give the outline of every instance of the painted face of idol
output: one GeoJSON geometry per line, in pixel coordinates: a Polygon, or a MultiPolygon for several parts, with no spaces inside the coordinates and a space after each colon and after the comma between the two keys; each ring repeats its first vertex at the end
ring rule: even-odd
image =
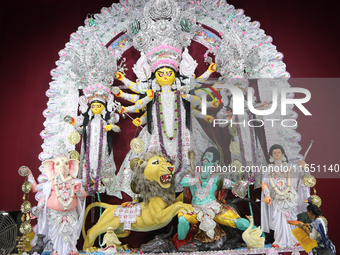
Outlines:
{"type": "Polygon", "coordinates": [[[164,67],[158,70],[157,70],[155,75],[157,83],[161,86],[167,85],[171,85],[174,83],[176,76],[175,78],[175,73],[172,69],[164,67]]]}
{"type": "Polygon", "coordinates": [[[203,172],[205,169],[205,172],[209,172],[209,169],[214,166],[218,164],[219,162],[219,160],[213,161],[214,157],[214,156],[213,152],[208,152],[210,151],[206,152],[203,156],[202,167],[203,165],[203,172]]]}
{"type": "Polygon", "coordinates": [[[91,109],[94,115],[95,114],[101,114],[105,107],[104,106],[102,103],[92,103],[91,105],[91,109]]]}

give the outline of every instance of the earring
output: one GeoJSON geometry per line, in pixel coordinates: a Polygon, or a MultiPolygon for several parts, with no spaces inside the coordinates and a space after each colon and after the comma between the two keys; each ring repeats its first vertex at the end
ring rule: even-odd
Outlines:
{"type": "Polygon", "coordinates": [[[282,156],[282,161],[287,161],[287,158],[284,156],[282,156]]]}
{"type": "Polygon", "coordinates": [[[273,157],[271,156],[270,155],[269,162],[273,163],[274,161],[273,157]]]}

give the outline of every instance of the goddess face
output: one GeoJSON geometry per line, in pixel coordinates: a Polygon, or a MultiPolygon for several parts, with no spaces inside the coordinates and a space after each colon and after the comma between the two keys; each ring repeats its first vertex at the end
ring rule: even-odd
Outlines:
{"type": "Polygon", "coordinates": [[[282,158],[284,155],[281,150],[282,149],[274,149],[272,153],[272,156],[275,161],[278,160],[282,160],[282,158]]]}
{"type": "Polygon", "coordinates": [[[91,109],[94,115],[95,114],[101,114],[105,107],[104,106],[102,103],[92,103],[91,105],[91,109]]]}
{"type": "Polygon", "coordinates": [[[175,72],[171,69],[165,67],[158,70],[157,70],[155,75],[157,83],[161,86],[166,85],[172,85],[174,82],[176,77],[175,76],[175,72]]]}

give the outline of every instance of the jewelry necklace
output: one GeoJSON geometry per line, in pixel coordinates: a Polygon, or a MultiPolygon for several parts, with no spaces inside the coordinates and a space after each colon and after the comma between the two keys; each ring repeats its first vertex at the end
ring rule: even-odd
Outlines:
{"type": "Polygon", "coordinates": [[[214,180],[214,178],[210,178],[210,179],[206,187],[204,188],[202,188],[201,184],[198,184],[197,182],[196,186],[197,190],[196,191],[196,196],[201,200],[202,200],[208,196],[209,194],[210,189],[214,180]]]}
{"type": "MultiPolygon", "coordinates": [[[[161,123],[162,129],[165,135],[169,140],[173,140],[174,136],[175,138],[177,133],[178,127],[178,111],[182,110],[180,108],[180,106],[178,110],[179,95],[178,97],[179,92],[177,91],[173,94],[175,94],[175,121],[174,132],[172,136],[170,137],[167,133],[165,127],[163,114],[162,107],[161,98],[159,95],[158,99],[159,111],[161,123]]],[[[157,104],[157,101],[156,102],[157,104]]]]}
{"type": "Polygon", "coordinates": [[[54,179],[54,185],[57,198],[64,210],[65,211],[67,211],[70,207],[70,206],[73,201],[74,197],[74,181],[72,178],[71,182],[70,189],[67,189],[66,187],[67,181],[66,183],[62,183],[63,187],[62,188],[62,196],[60,195],[59,190],[59,186],[57,176],[55,176],[54,179]],[[71,190],[71,194],[69,194],[69,190],[71,190]],[[64,193],[66,193],[68,194],[66,197],[64,193]]]}
{"type": "Polygon", "coordinates": [[[162,96],[163,100],[165,103],[167,107],[171,107],[170,106],[174,96],[174,94],[171,90],[169,91],[162,91],[162,96]],[[167,98],[169,94],[170,91],[171,94],[169,100],[167,100],[167,98]]]}

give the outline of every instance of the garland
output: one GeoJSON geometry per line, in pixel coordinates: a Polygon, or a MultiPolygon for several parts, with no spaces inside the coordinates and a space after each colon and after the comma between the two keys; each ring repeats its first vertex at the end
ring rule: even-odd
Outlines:
{"type": "MultiPolygon", "coordinates": [[[[94,187],[93,189],[91,183],[93,183],[92,179],[90,175],[90,162],[89,158],[90,152],[90,136],[87,137],[86,146],[86,178],[87,182],[88,194],[92,195],[96,192],[98,191],[99,179],[101,165],[101,161],[103,142],[103,127],[102,129],[103,124],[103,120],[101,120],[100,131],[99,148],[98,159],[98,163],[96,171],[96,178],[94,182],[94,187]]],[[[88,125],[88,133],[91,134],[91,126],[92,120],[91,120],[88,125]]]]}
{"type": "MultiPolygon", "coordinates": [[[[66,211],[70,208],[70,206],[74,199],[74,181],[72,178],[70,187],[71,191],[70,198],[65,200],[61,198],[59,191],[59,185],[57,181],[57,175],[55,175],[54,180],[54,184],[55,190],[57,197],[58,200],[62,206],[65,212],[66,211]],[[66,204],[65,201],[67,201],[66,204]]],[[[68,182],[65,182],[65,188],[67,183],[68,182]]]]}
{"type": "Polygon", "coordinates": [[[177,157],[178,155],[179,165],[175,172],[176,175],[181,169],[182,165],[182,150],[181,152],[182,144],[182,129],[181,108],[181,103],[179,90],[175,92],[175,128],[173,136],[171,137],[168,136],[165,129],[163,114],[162,110],[161,103],[160,93],[158,92],[155,93],[156,115],[157,119],[158,133],[160,146],[163,154],[169,159],[170,159],[169,155],[168,155],[164,146],[163,136],[162,133],[162,129],[164,130],[163,132],[169,140],[173,140],[178,130],[178,150],[177,157]]]}
{"type": "Polygon", "coordinates": [[[214,178],[210,178],[210,180],[208,182],[207,186],[204,188],[201,187],[203,186],[199,183],[196,183],[196,187],[197,189],[195,195],[201,200],[202,200],[208,196],[209,194],[210,189],[214,181],[214,178]]]}
{"type": "Polygon", "coordinates": [[[182,166],[182,149],[181,151],[182,145],[182,120],[181,103],[181,99],[180,92],[177,90],[175,93],[177,94],[178,102],[178,109],[175,109],[175,111],[178,111],[178,120],[179,126],[178,143],[178,156],[179,164],[178,169],[175,170],[175,174],[176,174],[181,170],[182,166]]]}
{"type": "Polygon", "coordinates": [[[162,108],[161,98],[160,96],[158,97],[159,111],[156,111],[160,113],[160,117],[161,123],[162,128],[165,135],[169,140],[173,140],[174,136],[175,138],[177,133],[178,127],[178,106],[179,102],[177,93],[175,93],[175,126],[173,135],[170,138],[166,131],[164,123],[164,120],[162,108]]]}

